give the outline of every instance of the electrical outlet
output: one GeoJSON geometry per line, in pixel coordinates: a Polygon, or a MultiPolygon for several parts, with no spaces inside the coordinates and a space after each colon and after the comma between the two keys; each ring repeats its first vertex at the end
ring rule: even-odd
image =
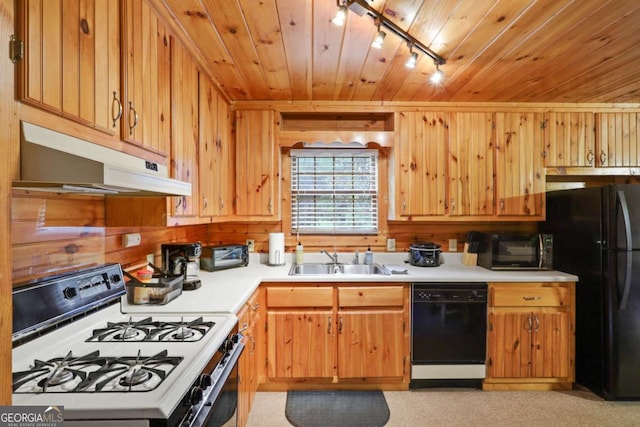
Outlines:
{"type": "Polygon", "coordinates": [[[154,254],[152,253],[146,255],[146,259],[147,263],[155,264],[154,263],[154,259],[155,261],[154,254]]]}
{"type": "Polygon", "coordinates": [[[388,237],[386,242],[387,250],[387,251],[391,252],[395,251],[395,239],[389,238],[388,237]]]}
{"type": "Polygon", "coordinates": [[[122,246],[126,248],[140,245],[141,241],[141,237],[140,233],[127,233],[129,234],[124,234],[122,237],[122,246]]]}
{"type": "Polygon", "coordinates": [[[457,239],[449,239],[449,252],[456,252],[457,250],[457,239]]]}
{"type": "Polygon", "coordinates": [[[255,240],[251,239],[246,239],[246,243],[249,252],[254,252],[255,240]]]}

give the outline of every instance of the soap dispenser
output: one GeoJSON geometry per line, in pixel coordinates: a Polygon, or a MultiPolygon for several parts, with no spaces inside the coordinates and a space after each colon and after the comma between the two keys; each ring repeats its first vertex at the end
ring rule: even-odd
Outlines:
{"type": "Polygon", "coordinates": [[[365,251],[364,264],[370,265],[373,264],[373,253],[370,248],[370,246],[368,246],[366,253],[365,251]]]}
{"type": "Polygon", "coordinates": [[[303,246],[299,241],[297,247],[296,245],[295,258],[295,263],[299,265],[302,264],[303,264],[303,246]]]}

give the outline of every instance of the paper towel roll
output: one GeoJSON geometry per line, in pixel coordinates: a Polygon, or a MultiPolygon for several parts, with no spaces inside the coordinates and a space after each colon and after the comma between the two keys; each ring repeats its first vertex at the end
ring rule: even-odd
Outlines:
{"type": "Polygon", "coordinates": [[[269,233],[269,259],[268,261],[269,265],[276,266],[285,265],[284,240],[284,233],[280,232],[281,233],[269,233]]]}

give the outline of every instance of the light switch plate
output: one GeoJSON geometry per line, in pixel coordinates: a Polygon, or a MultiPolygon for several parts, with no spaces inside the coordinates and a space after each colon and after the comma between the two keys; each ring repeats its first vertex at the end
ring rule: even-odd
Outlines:
{"type": "Polygon", "coordinates": [[[449,252],[456,252],[457,250],[457,239],[449,239],[449,252]]]}
{"type": "Polygon", "coordinates": [[[395,239],[389,238],[388,237],[386,242],[387,250],[387,251],[391,252],[395,251],[395,239]]]}
{"type": "Polygon", "coordinates": [[[251,239],[246,239],[246,243],[249,252],[254,252],[254,250],[255,240],[251,239]]]}

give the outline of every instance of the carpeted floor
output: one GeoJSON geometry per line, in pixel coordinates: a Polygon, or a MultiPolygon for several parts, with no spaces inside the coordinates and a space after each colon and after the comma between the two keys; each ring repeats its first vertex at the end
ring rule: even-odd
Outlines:
{"type": "MultiPolygon", "coordinates": [[[[475,426],[499,427],[504,426],[541,427],[557,426],[596,427],[640,427],[640,402],[607,402],[588,391],[554,392],[485,392],[473,389],[421,389],[401,392],[383,392],[390,411],[390,418],[386,426],[393,427],[427,426],[432,427],[475,426]]],[[[248,422],[248,427],[269,427],[292,426],[285,418],[286,392],[258,392],[248,422]]]]}

